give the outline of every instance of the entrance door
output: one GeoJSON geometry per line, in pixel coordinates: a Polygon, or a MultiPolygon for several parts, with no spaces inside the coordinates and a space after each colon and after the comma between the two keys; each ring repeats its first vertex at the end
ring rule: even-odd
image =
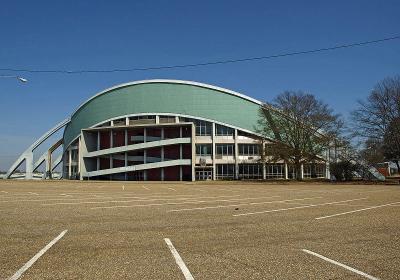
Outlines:
{"type": "Polygon", "coordinates": [[[196,180],[212,180],[212,170],[196,170],[196,180]]]}

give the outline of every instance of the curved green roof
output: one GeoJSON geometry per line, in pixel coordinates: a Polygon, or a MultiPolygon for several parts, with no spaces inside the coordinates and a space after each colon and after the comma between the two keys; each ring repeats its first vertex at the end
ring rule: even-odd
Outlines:
{"type": "Polygon", "coordinates": [[[64,148],[68,145],[80,134],[80,130],[86,128],[91,127],[105,121],[122,116],[137,114],[167,113],[191,116],[211,120],[229,125],[249,131],[255,132],[257,123],[259,116],[258,112],[261,102],[241,94],[225,89],[209,85],[194,82],[170,80],[148,80],[119,85],[99,93],[84,103],[72,114],[70,122],[64,130],[64,148]]]}

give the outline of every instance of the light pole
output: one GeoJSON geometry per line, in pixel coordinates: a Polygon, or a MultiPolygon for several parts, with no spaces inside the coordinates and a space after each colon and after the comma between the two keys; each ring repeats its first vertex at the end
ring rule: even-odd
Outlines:
{"type": "Polygon", "coordinates": [[[0,78],[14,78],[18,80],[23,83],[29,82],[28,81],[28,80],[22,77],[14,75],[0,75],[0,78]]]}

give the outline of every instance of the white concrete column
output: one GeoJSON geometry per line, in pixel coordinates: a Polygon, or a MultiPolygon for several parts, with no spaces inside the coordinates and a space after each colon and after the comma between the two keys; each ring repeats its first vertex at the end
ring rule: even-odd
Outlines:
{"type": "MultiPolygon", "coordinates": [[[[144,142],[147,142],[147,131],[145,127],[144,130],[144,142]]],[[[147,163],[147,150],[144,150],[144,163],[147,163]]],[[[147,179],[147,170],[143,170],[143,175],[145,182],[147,179]]]]}
{"type": "Polygon", "coordinates": [[[177,116],[175,116],[175,123],[179,123],[179,117],[177,116]]]}
{"type": "Polygon", "coordinates": [[[26,154],[25,159],[25,179],[32,179],[33,173],[33,152],[30,152],[26,154]]]}
{"type": "Polygon", "coordinates": [[[330,163],[328,162],[327,161],[325,165],[326,171],[325,169],[326,173],[326,179],[330,179],[330,163]]]}
{"type": "Polygon", "coordinates": [[[215,138],[216,132],[216,127],[215,123],[212,123],[212,156],[213,176],[213,180],[216,180],[216,160],[215,156],[216,152],[216,142],[215,144],[216,136],[215,138]]]}
{"type": "Polygon", "coordinates": [[[195,181],[195,168],[196,152],[195,145],[196,133],[194,124],[192,124],[191,131],[192,132],[191,135],[192,157],[191,157],[192,181],[195,181]]]}
{"type": "Polygon", "coordinates": [[[266,164],[264,161],[262,165],[263,165],[263,180],[266,180],[266,164]]]}
{"type": "Polygon", "coordinates": [[[288,165],[286,162],[284,166],[285,170],[285,179],[288,180],[288,165]]]}
{"type": "Polygon", "coordinates": [[[114,147],[113,138],[113,132],[114,131],[110,130],[110,148],[113,148],[114,147]]]}
{"type": "Polygon", "coordinates": [[[69,180],[71,178],[72,170],[72,156],[71,149],[69,149],[68,152],[69,161],[68,172],[68,176],[69,180]]]}
{"type": "MultiPolygon", "coordinates": [[[[125,162],[124,166],[127,167],[128,165],[128,154],[126,151],[124,154],[125,158],[125,162]]],[[[125,173],[125,181],[126,181],[128,176],[126,171],[125,173]]]]}
{"type": "Polygon", "coordinates": [[[304,165],[302,164],[301,163],[300,170],[301,179],[304,179],[304,165]]]}
{"type": "MultiPolygon", "coordinates": [[[[79,136],[78,141],[78,149],[77,153],[78,161],[78,171],[80,178],[80,180],[83,180],[81,166],[83,158],[81,161],[82,148],[82,144],[81,137],[83,137],[81,133],[81,136],[79,136]]],[[[51,163],[50,164],[51,166],[51,163]]],[[[50,171],[51,173],[51,170],[50,171]]]]}
{"type": "Polygon", "coordinates": [[[128,126],[129,126],[129,117],[126,117],[125,120],[125,125],[128,126]]]}
{"type": "Polygon", "coordinates": [[[235,180],[238,180],[239,176],[239,168],[238,151],[238,133],[237,129],[234,129],[234,147],[235,165],[235,180]]]}
{"type": "Polygon", "coordinates": [[[183,173],[182,166],[179,166],[179,170],[180,174],[179,173],[180,179],[181,182],[183,178],[183,173]]]}
{"type": "Polygon", "coordinates": [[[154,116],[157,118],[155,118],[156,124],[159,124],[159,115],[154,116]]]}
{"type": "Polygon", "coordinates": [[[100,150],[100,131],[97,131],[97,150],[100,150]]]}
{"type": "Polygon", "coordinates": [[[127,129],[124,130],[125,134],[125,142],[124,143],[126,147],[128,144],[128,134],[127,129]]]}

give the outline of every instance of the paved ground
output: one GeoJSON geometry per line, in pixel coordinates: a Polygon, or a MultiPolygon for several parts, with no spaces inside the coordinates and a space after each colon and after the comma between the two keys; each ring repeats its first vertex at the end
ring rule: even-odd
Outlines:
{"type": "Polygon", "coordinates": [[[21,279],[186,279],[272,279],[400,279],[400,186],[367,185],[293,184],[274,184],[231,182],[209,183],[166,183],[78,182],[54,181],[46,182],[0,181],[0,279],[10,278],[34,256],[66,229],[65,234],[21,275],[21,279]],[[165,238],[169,239],[176,252],[166,244],[165,238]]]}

